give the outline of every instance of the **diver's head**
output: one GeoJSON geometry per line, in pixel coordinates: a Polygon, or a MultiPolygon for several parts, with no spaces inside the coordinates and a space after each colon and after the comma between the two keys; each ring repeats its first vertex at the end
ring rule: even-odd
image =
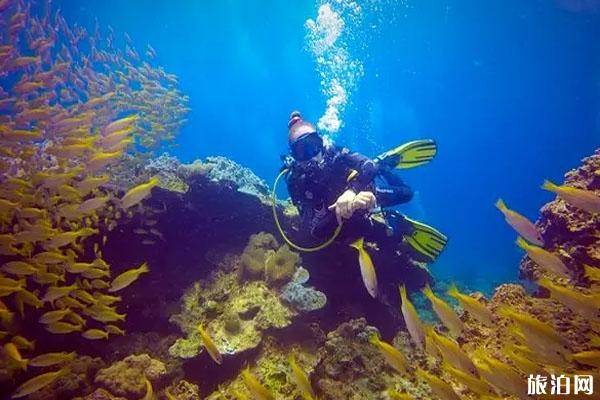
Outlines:
{"type": "Polygon", "coordinates": [[[314,125],[307,121],[303,120],[301,114],[297,111],[293,111],[290,116],[290,119],[288,123],[288,139],[291,155],[297,161],[301,162],[310,160],[322,154],[323,148],[323,140],[319,135],[314,125]]]}

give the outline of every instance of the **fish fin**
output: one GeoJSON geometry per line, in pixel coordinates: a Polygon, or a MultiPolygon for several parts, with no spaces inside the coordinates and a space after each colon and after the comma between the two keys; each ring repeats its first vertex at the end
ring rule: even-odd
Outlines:
{"type": "Polygon", "coordinates": [[[559,186],[546,179],[547,180],[544,180],[542,187],[542,189],[547,190],[552,192],[556,192],[556,191],[559,187],[559,186]]]}
{"type": "Polygon", "coordinates": [[[501,211],[507,211],[508,209],[504,201],[500,198],[496,201],[495,206],[501,211]]]}
{"type": "Polygon", "coordinates": [[[361,237],[360,238],[350,244],[350,246],[360,251],[361,250],[364,248],[364,239],[365,238],[361,237]]]}

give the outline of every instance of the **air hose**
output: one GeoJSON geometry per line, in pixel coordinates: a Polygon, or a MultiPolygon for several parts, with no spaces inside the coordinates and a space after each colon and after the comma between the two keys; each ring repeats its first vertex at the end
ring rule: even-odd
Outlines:
{"type": "Polygon", "coordinates": [[[277,202],[276,190],[280,179],[288,172],[288,168],[282,170],[276,178],[273,187],[271,196],[273,217],[276,225],[282,237],[287,244],[291,247],[299,251],[306,252],[315,252],[321,250],[328,246],[336,239],[339,234],[341,230],[342,224],[338,225],[330,238],[321,244],[317,246],[313,247],[303,247],[298,245],[294,243],[287,237],[282,228],[279,220],[277,214],[277,208],[276,210],[277,202]]]}

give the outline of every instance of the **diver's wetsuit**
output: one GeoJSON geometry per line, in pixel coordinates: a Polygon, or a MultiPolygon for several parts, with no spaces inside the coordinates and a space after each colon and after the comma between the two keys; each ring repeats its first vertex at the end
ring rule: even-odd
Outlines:
{"type": "MultiPolygon", "coordinates": [[[[335,211],[328,210],[328,206],[334,204],[339,196],[348,189],[352,189],[356,193],[363,191],[372,191],[377,199],[377,204],[382,207],[387,207],[407,202],[412,198],[413,192],[398,176],[393,170],[384,169],[376,162],[360,154],[341,147],[333,146],[326,146],[323,151],[323,156],[320,161],[312,160],[303,163],[293,162],[289,166],[290,172],[287,176],[288,190],[294,204],[299,209],[303,224],[314,238],[321,240],[331,237],[337,225],[335,211]],[[376,176],[385,179],[386,185],[373,184],[376,176]],[[355,170],[354,178],[347,180],[355,170]]],[[[386,235],[385,230],[381,226],[375,227],[365,211],[359,210],[349,219],[344,221],[344,228],[342,232],[342,238],[353,240],[360,236],[373,240],[382,239],[381,235],[386,235]]],[[[408,231],[408,227],[400,229],[408,231]]]]}

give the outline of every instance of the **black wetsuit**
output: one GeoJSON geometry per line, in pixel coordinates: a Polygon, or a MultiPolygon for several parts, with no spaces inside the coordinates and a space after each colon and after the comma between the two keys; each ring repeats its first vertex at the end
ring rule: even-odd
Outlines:
{"type": "MultiPolygon", "coordinates": [[[[388,207],[407,202],[412,198],[413,192],[400,178],[395,171],[382,167],[376,162],[360,154],[341,147],[331,146],[325,147],[323,157],[320,161],[311,160],[303,163],[293,162],[289,165],[290,171],[287,175],[288,190],[294,204],[299,210],[305,228],[315,239],[322,240],[330,238],[337,225],[335,211],[328,210],[328,206],[334,204],[339,196],[350,188],[356,193],[363,191],[372,191],[377,199],[377,204],[382,207],[388,207]],[[375,177],[384,179],[385,183],[379,184],[374,183],[375,177]],[[347,179],[353,175],[353,179],[347,179]]],[[[368,217],[367,211],[356,211],[350,219],[344,221],[344,226],[341,237],[353,240],[359,236],[363,236],[369,240],[379,240],[386,231],[381,226],[377,228],[368,217]]]]}

